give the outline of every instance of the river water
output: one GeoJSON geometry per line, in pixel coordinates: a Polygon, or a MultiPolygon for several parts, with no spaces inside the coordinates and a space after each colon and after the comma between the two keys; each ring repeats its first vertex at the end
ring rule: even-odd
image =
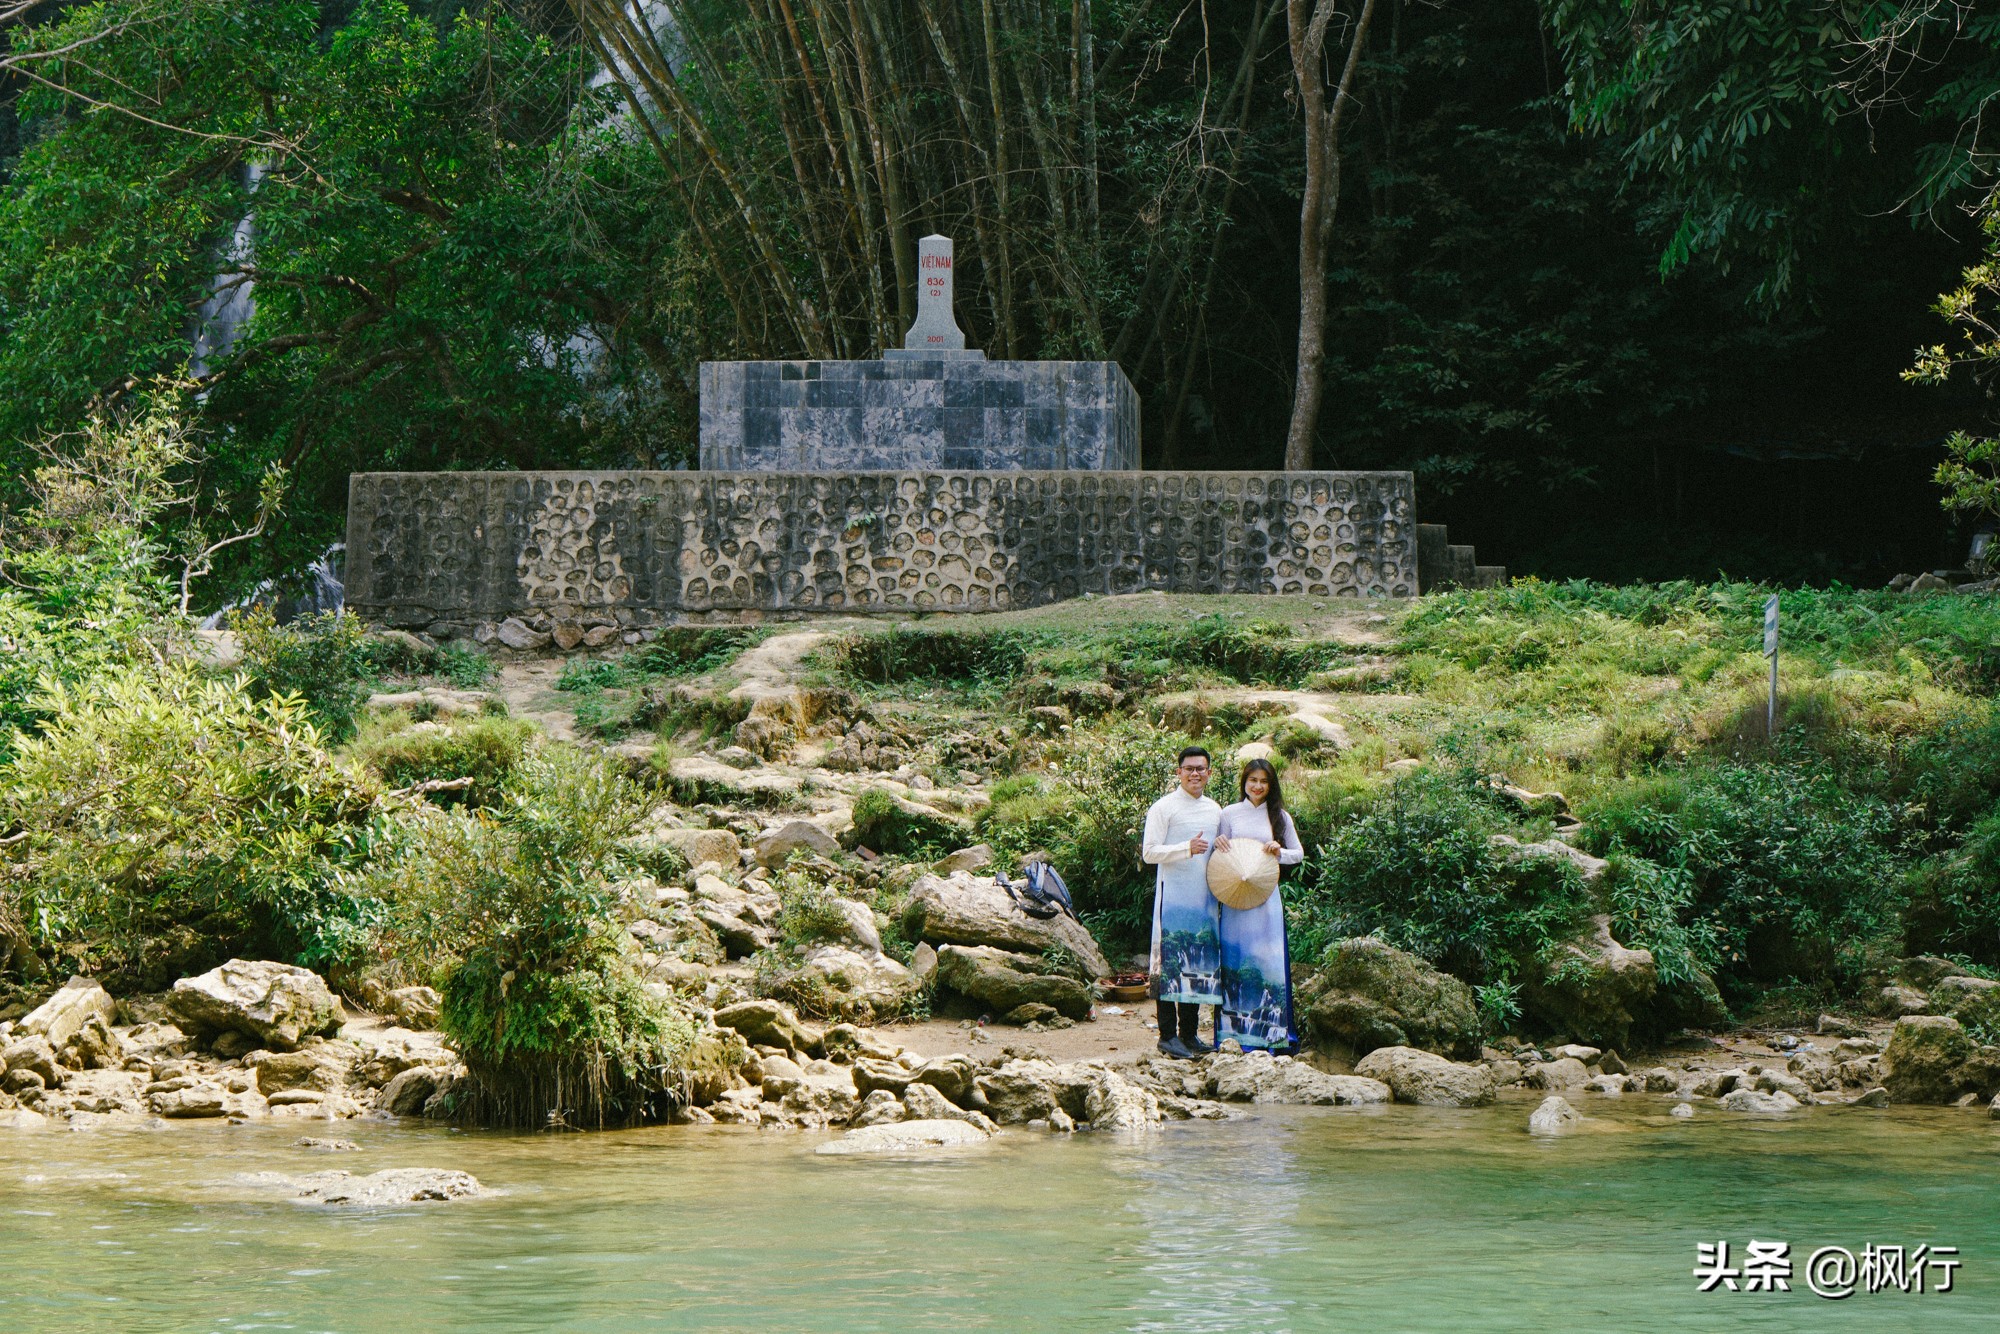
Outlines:
{"type": "Polygon", "coordinates": [[[0,1135],[0,1330],[621,1331],[1401,1331],[1991,1329],[2000,1319],[2000,1125],[1979,1112],[1826,1108],[1765,1121],[1704,1109],[1692,1122],[1672,1120],[1658,1099],[1591,1100],[1588,1129],[1549,1143],[1523,1133],[1530,1101],[1483,1109],[1270,1109],[1234,1122],[1181,1124],[1141,1138],[1013,1134],[948,1156],[899,1160],[814,1156],[820,1137],[698,1127],[559,1137],[473,1133],[371,1122],[178,1126],[164,1131],[25,1132],[0,1135]],[[250,1174],[442,1166],[470,1171],[496,1193],[477,1200],[369,1211],[298,1204],[250,1174]],[[1837,1302],[1812,1295],[1802,1272],[1812,1250],[1873,1244],[1957,1246],[1952,1293],[1861,1292],[1837,1302]],[[1734,1265],[1750,1239],[1789,1242],[1795,1266],[1792,1292],[1696,1292],[1697,1242],[1729,1241],[1734,1265]],[[348,1137],[364,1151],[324,1155],[293,1146],[301,1133],[348,1137]]]}

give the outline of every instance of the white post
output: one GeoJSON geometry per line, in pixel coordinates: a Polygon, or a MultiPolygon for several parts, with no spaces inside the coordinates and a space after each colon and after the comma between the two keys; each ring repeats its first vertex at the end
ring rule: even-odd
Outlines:
{"type": "Polygon", "coordinates": [[[1767,703],[1767,738],[1775,736],[1775,710],[1778,691],[1779,617],[1779,597],[1774,594],[1767,599],[1764,609],[1765,652],[1771,662],[1770,685],[1767,703]]]}
{"type": "Polygon", "coordinates": [[[961,351],[966,348],[966,337],[956,324],[954,312],[953,241],[939,234],[920,238],[918,245],[918,282],[916,319],[906,334],[904,346],[907,350],[932,350],[961,351]]]}

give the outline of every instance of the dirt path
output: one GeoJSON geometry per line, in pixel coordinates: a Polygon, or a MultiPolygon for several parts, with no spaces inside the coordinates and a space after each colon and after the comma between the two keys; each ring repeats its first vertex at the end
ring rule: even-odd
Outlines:
{"type": "Polygon", "coordinates": [[[1001,1025],[968,1026],[965,1021],[936,1019],[919,1023],[879,1026],[877,1033],[926,1058],[962,1053],[978,1056],[993,1054],[1008,1046],[1022,1052],[1033,1051],[1054,1062],[1098,1060],[1113,1064],[1128,1063],[1156,1052],[1157,1031],[1144,1025],[1154,1012],[1150,1001],[1131,1004],[1098,1005],[1097,1018],[1066,1028],[1038,1032],[1001,1025]]]}
{"type": "Polygon", "coordinates": [[[769,638],[747,650],[732,663],[711,677],[734,677],[738,683],[730,692],[730,698],[752,701],[791,693],[799,665],[808,654],[831,637],[832,631],[816,629],[783,633],[769,638]]]}
{"type": "Polygon", "coordinates": [[[562,655],[543,658],[499,663],[496,675],[485,689],[506,704],[510,715],[534,720],[553,739],[573,743],[577,741],[573,700],[556,691],[555,685],[567,661],[562,655]]]}

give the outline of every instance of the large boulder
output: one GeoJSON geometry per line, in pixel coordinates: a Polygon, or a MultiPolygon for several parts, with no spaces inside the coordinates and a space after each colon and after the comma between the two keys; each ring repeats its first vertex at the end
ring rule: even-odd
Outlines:
{"type": "Polygon", "coordinates": [[[1010,1059],[998,1068],[978,1075],[969,1098],[994,1121],[1003,1124],[1018,1124],[1037,1119],[1048,1119],[1058,1110],[1077,1120],[1089,1120],[1088,1095],[1100,1068],[1080,1063],[1057,1065],[1041,1059],[1010,1059]]]}
{"type": "Polygon", "coordinates": [[[1540,978],[1531,978],[1525,997],[1531,1007],[1559,1028],[1591,1042],[1620,1048],[1629,1042],[1632,1027],[1658,988],[1658,971],[1651,951],[1627,948],[1612,938],[1609,915],[1592,916],[1578,936],[1559,945],[1550,955],[1540,978]]]}
{"type": "Polygon", "coordinates": [[[309,1041],[296,1050],[282,1053],[253,1053],[243,1059],[255,1072],[259,1091],[268,1096],[281,1091],[301,1089],[329,1092],[342,1090],[350,1074],[363,1058],[362,1049],[355,1043],[336,1041],[309,1041]]]}
{"type": "Polygon", "coordinates": [[[1430,1052],[1404,1046],[1377,1048],[1357,1063],[1354,1074],[1388,1084],[1397,1102],[1440,1107],[1470,1107],[1488,1105],[1496,1098],[1492,1073],[1485,1065],[1456,1063],[1430,1052]]]}
{"type": "Polygon", "coordinates": [[[735,834],[725,829],[672,828],[657,831],[651,836],[655,842],[674,848],[680,852],[690,868],[712,863],[727,869],[734,869],[740,861],[740,845],[735,834]]]}
{"type": "Polygon", "coordinates": [[[95,980],[73,975],[50,998],[20,1021],[15,1030],[16,1036],[42,1036],[58,1052],[70,1043],[92,1018],[97,1018],[107,1028],[116,1021],[116,1002],[95,980]]]}
{"type": "Polygon", "coordinates": [[[804,850],[811,854],[824,857],[837,857],[841,851],[838,841],[821,826],[810,821],[795,819],[759,834],[753,842],[754,857],[758,864],[767,867],[780,867],[797,851],[804,850]]]}
{"type": "Polygon", "coordinates": [[[1092,1004],[1090,990],[1074,978],[1032,971],[1039,961],[998,949],[947,944],[938,949],[938,981],[942,986],[977,1001],[1003,1015],[1029,1004],[1042,1004],[1075,1021],[1089,1017],[1092,1004]]]}
{"type": "Polygon", "coordinates": [[[1740,1112],[1766,1114],[1781,1114],[1795,1110],[1801,1105],[1800,1100],[1784,1090],[1763,1091],[1745,1088],[1736,1088],[1719,1099],[1719,1106],[1725,1110],[1740,1112]]]}
{"type": "Polygon", "coordinates": [[[1467,1059],[1478,1056],[1482,1033],[1473,989],[1417,957],[1370,936],[1336,941],[1324,954],[1318,971],[1302,986],[1300,996],[1308,1035],[1319,1045],[1344,1047],[1357,1057],[1385,1046],[1409,1046],[1467,1059]]]}
{"type": "Polygon", "coordinates": [[[810,947],[794,963],[776,972],[762,985],[775,995],[787,997],[817,1013],[858,1022],[888,1021],[904,1009],[917,986],[910,970],[879,950],[868,951],[841,944],[827,943],[810,947]]]}
{"type": "Polygon", "coordinates": [[[256,1044],[275,1051],[295,1050],[307,1037],[336,1033],[346,1018],[339,1001],[318,975],[306,969],[270,961],[232,960],[204,974],[175,982],[168,1006],[180,1028],[208,1036],[234,1032],[255,1040],[256,1044]]]}
{"type": "Polygon", "coordinates": [[[935,1088],[923,1083],[913,1083],[902,1092],[902,1104],[906,1119],[917,1120],[934,1119],[963,1120],[989,1132],[995,1128],[993,1121],[980,1111],[959,1108],[935,1088]]]}
{"type": "Polygon", "coordinates": [[[1080,960],[1091,979],[1107,977],[1111,970],[1095,940],[1079,922],[1062,912],[1046,919],[1029,916],[992,878],[959,871],[949,876],[923,875],[913,887],[905,919],[906,932],[912,937],[938,945],[987,946],[1039,954],[1059,945],[1066,948],[1080,960]]]}
{"type": "MultiPolygon", "coordinates": [[[[1522,866],[1538,860],[1552,860],[1573,867],[1586,890],[1601,901],[1600,883],[1610,867],[1608,862],[1584,852],[1557,838],[1529,844],[1503,834],[1493,836],[1490,841],[1509,866],[1522,866]]],[[[1534,803],[1552,798],[1566,810],[1566,803],[1560,794],[1534,794],[1514,787],[1524,808],[1532,811],[1534,803]]]]}
{"type": "Polygon", "coordinates": [[[1963,1025],[1987,1029],[2000,1028],[2000,982],[1962,975],[1944,977],[1934,985],[1928,997],[1931,1012],[1956,1018],[1963,1025]]]}
{"type": "Polygon", "coordinates": [[[1367,1077],[1330,1075],[1294,1059],[1273,1057],[1268,1051],[1242,1054],[1217,1054],[1205,1063],[1206,1093],[1224,1101],[1272,1104],[1320,1105],[1364,1105],[1389,1103],[1394,1093],[1385,1082],[1367,1077]]]}
{"type": "Polygon", "coordinates": [[[10,1075],[18,1071],[31,1072],[43,1088],[58,1088],[67,1077],[55,1050],[46,1037],[36,1034],[23,1036],[16,1034],[8,1037],[0,1048],[0,1074],[10,1075]]]}
{"type": "Polygon", "coordinates": [[[2000,1048],[1977,1045],[1956,1018],[1931,1015],[1914,1015],[1899,1019],[1880,1061],[1881,1082],[1896,1103],[1948,1104],[1969,1093],[1989,1096],[2000,1088],[2000,1048]]]}
{"type": "Polygon", "coordinates": [[[1153,1093],[1110,1070],[1095,1071],[1084,1101],[1088,1122],[1093,1129],[1131,1131],[1149,1128],[1163,1117],[1158,1102],[1153,1093]]]}
{"type": "Polygon", "coordinates": [[[718,1027],[732,1029],[741,1034],[750,1044],[799,1051],[810,1051],[819,1046],[823,1035],[822,1030],[801,1022],[789,1007],[775,1000],[757,999],[742,1002],[719,1009],[713,1014],[713,1021],[718,1027]]]}
{"type": "Polygon", "coordinates": [[[452,1072],[428,1066],[419,1066],[407,1069],[394,1076],[380,1092],[377,1102],[378,1110],[396,1116],[417,1116],[422,1114],[433,1097],[450,1087],[456,1077],[452,1072]]]}

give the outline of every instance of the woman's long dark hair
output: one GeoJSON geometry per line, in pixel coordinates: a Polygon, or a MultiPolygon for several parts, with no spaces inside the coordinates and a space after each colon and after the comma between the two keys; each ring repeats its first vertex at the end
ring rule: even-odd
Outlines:
{"type": "Polygon", "coordinates": [[[1239,782],[1239,799],[1247,802],[1247,778],[1253,773],[1263,773],[1270,787],[1263,803],[1269,816],[1273,839],[1284,844],[1285,821],[1289,818],[1285,810],[1279,776],[1274,766],[1267,760],[1257,758],[1246,761],[1239,782]]]}

